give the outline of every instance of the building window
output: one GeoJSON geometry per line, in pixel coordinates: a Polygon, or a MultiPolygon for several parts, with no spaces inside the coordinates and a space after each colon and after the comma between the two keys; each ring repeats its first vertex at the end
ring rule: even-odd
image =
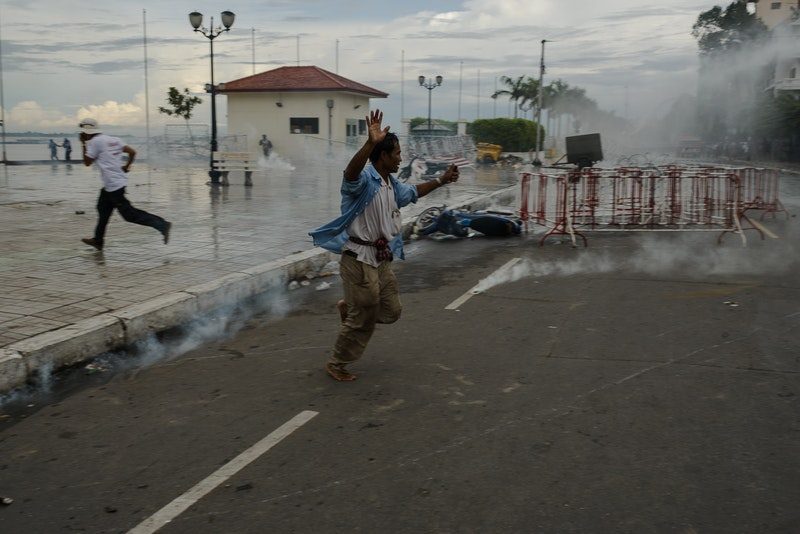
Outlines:
{"type": "Polygon", "coordinates": [[[293,134],[319,134],[319,118],[293,117],[290,120],[290,132],[293,134]]]}
{"type": "Polygon", "coordinates": [[[773,10],[777,10],[781,8],[781,2],[772,2],[771,5],[771,9],[773,10]]]}
{"type": "Polygon", "coordinates": [[[796,67],[792,67],[789,74],[789,78],[793,79],[796,78],[797,71],[796,67]]]}
{"type": "Polygon", "coordinates": [[[358,123],[358,129],[359,135],[366,135],[367,133],[367,129],[366,120],[359,120],[358,123]]]}

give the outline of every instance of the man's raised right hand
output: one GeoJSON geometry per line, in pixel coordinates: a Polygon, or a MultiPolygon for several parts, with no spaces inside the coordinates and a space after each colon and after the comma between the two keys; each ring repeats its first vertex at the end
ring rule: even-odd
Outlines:
{"type": "Polygon", "coordinates": [[[389,131],[390,127],[386,126],[385,128],[381,129],[383,114],[380,110],[377,109],[369,113],[371,114],[366,117],[368,128],[369,138],[369,142],[374,145],[380,143],[386,136],[389,131]]]}

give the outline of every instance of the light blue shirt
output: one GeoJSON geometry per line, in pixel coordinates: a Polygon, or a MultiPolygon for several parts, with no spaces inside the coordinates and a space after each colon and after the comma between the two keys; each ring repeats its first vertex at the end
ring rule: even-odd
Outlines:
{"type": "MultiPolygon", "coordinates": [[[[342,215],[325,225],[310,232],[315,245],[336,253],[341,253],[344,244],[348,239],[347,229],[356,217],[362,213],[366,207],[380,190],[382,178],[372,165],[368,165],[359,175],[358,179],[353,181],[343,180],[341,188],[342,199],[341,204],[341,211],[342,215]]],[[[411,203],[416,203],[418,199],[418,194],[416,186],[405,184],[390,176],[397,206],[401,208],[411,203]]],[[[389,245],[394,257],[404,259],[402,234],[398,234],[392,240],[389,245]]]]}

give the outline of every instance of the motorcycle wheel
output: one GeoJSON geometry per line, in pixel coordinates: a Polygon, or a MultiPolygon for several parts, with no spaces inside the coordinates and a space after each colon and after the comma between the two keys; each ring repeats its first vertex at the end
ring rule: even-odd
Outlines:
{"type": "Polygon", "coordinates": [[[433,206],[435,207],[428,208],[419,214],[416,224],[418,233],[422,235],[428,235],[434,233],[437,229],[439,217],[440,217],[443,211],[444,207],[433,206]]]}

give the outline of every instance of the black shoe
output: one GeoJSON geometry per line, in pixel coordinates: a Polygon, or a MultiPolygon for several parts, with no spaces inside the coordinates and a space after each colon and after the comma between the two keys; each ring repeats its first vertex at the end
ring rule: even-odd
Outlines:
{"type": "Polygon", "coordinates": [[[172,223],[170,222],[166,222],[166,224],[165,228],[162,233],[163,235],[164,244],[168,244],[172,223]]]}
{"type": "Polygon", "coordinates": [[[94,238],[82,238],[81,241],[87,245],[91,246],[98,250],[98,251],[102,251],[103,247],[103,245],[98,243],[94,238]]]}

